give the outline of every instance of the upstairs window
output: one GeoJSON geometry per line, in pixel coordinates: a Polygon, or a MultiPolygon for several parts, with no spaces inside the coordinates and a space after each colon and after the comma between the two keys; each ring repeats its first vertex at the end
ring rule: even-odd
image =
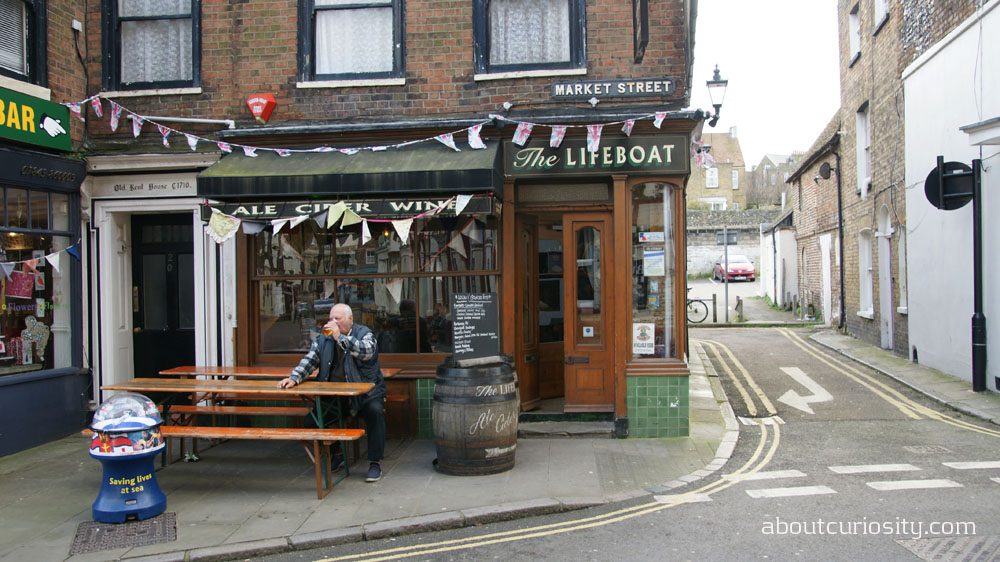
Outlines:
{"type": "Polygon", "coordinates": [[[874,16],[873,18],[874,26],[877,31],[889,16],[889,0],[874,0],[873,7],[874,16]]]}
{"type": "Polygon", "coordinates": [[[403,0],[301,0],[299,14],[300,62],[300,77],[303,81],[399,78],[404,77],[403,54],[403,0]]]}
{"type": "Polygon", "coordinates": [[[552,70],[586,68],[585,39],[585,6],[583,0],[475,0],[474,6],[475,62],[477,73],[495,73],[531,70],[552,70]]]}
{"type": "Polygon", "coordinates": [[[870,122],[869,107],[867,103],[856,113],[856,147],[858,192],[864,199],[871,184],[871,177],[870,164],[871,160],[870,133],[870,122]]]}
{"type": "Polygon", "coordinates": [[[716,168],[707,168],[706,171],[706,188],[719,188],[719,170],[716,168]]]}
{"type": "Polygon", "coordinates": [[[104,0],[105,87],[114,90],[127,90],[193,87],[200,85],[200,0],[104,0]]]}
{"type": "Polygon", "coordinates": [[[739,170],[732,170],[731,179],[732,190],[739,190],[739,170]]]}
{"type": "Polygon", "coordinates": [[[45,57],[46,50],[45,15],[45,2],[41,0],[0,0],[0,74],[19,80],[43,86],[46,86],[45,57]]]}
{"type": "Polygon", "coordinates": [[[855,3],[849,14],[849,35],[850,61],[851,65],[860,56],[861,44],[861,38],[860,5],[855,3]]]}

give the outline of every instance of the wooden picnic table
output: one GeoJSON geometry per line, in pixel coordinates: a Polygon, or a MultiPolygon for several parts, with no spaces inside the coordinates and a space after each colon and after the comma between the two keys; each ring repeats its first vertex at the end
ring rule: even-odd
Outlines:
{"type": "MultiPolygon", "coordinates": [[[[288,377],[293,367],[285,366],[180,366],[160,371],[159,375],[179,377],[204,376],[217,377],[231,377],[239,379],[282,379],[288,377]]],[[[381,367],[383,378],[390,378],[399,372],[401,368],[387,367],[381,367]]]]}

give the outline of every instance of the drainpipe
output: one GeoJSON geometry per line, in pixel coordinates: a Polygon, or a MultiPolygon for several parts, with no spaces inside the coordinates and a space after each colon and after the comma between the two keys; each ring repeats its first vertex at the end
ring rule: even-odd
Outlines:
{"type": "Polygon", "coordinates": [[[839,153],[833,152],[836,159],[837,189],[838,225],[838,233],[840,260],[839,274],[840,280],[840,316],[839,320],[838,331],[843,332],[845,324],[846,305],[845,304],[844,277],[845,261],[843,256],[844,248],[844,233],[843,210],[841,175],[841,162],[839,153]]]}

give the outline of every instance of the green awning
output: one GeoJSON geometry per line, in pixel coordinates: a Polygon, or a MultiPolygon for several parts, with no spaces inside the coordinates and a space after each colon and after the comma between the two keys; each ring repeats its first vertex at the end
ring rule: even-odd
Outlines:
{"type": "Polygon", "coordinates": [[[197,188],[199,196],[223,200],[329,196],[432,192],[436,193],[501,191],[502,183],[498,141],[486,142],[487,149],[474,150],[465,146],[459,153],[437,142],[424,142],[401,148],[390,148],[383,151],[362,150],[351,155],[338,152],[294,152],[284,158],[272,151],[260,151],[258,157],[247,157],[241,151],[230,154],[198,175],[197,188]]]}

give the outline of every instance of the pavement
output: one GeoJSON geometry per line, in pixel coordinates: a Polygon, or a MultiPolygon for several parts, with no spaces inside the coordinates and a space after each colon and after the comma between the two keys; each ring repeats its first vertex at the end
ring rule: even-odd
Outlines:
{"type": "MultiPolygon", "coordinates": [[[[518,440],[515,467],[504,474],[460,477],[440,474],[431,467],[436,454],[433,440],[396,439],[388,441],[382,481],[365,483],[366,461],[354,463],[350,475],[322,500],[316,500],[314,472],[298,444],[232,440],[201,451],[200,462],[172,464],[156,472],[157,482],[168,498],[166,512],[176,514],[176,540],[69,556],[78,528],[92,521],[91,505],[100,487],[101,467],[88,453],[89,439],[78,434],[0,459],[0,560],[122,560],[179,561],[229,560],[464,526],[579,509],[664,494],[715,473],[725,465],[737,444],[739,428],[715,372],[701,347],[693,344],[690,362],[690,437],[659,439],[615,439],[596,437],[583,426],[563,425],[518,440]]],[[[972,393],[970,384],[906,360],[827,328],[812,332],[813,341],[856,360],[965,413],[1000,424],[1000,393],[972,393]]]]}

